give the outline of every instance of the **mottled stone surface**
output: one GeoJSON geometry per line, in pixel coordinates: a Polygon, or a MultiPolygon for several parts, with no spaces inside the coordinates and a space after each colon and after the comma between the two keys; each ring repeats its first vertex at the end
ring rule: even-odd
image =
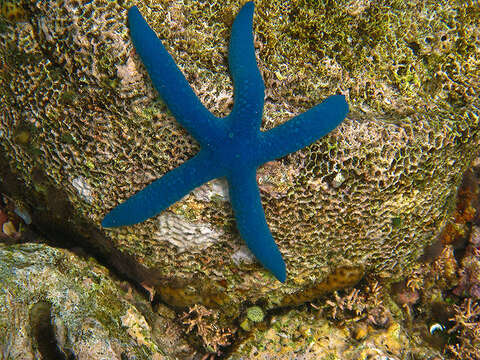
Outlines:
{"type": "Polygon", "coordinates": [[[0,245],[0,330],[0,353],[3,359],[52,359],[62,358],[89,359],[156,359],[192,358],[194,352],[181,336],[181,332],[172,320],[157,314],[152,311],[149,303],[130,287],[113,280],[109,271],[92,259],[84,260],[68,251],[37,244],[27,244],[10,246],[0,245]]]}
{"type": "MultiPolygon", "coordinates": [[[[134,2],[97,0],[91,1],[45,1],[24,1],[25,17],[13,22],[0,21],[0,141],[4,162],[4,188],[33,213],[32,221],[47,226],[43,217],[52,215],[57,225],[65,224],[108,260],[116,248],[121,251],[111,263],[134,280],[154,285],[162,299],[177,307],[199,303],[222,308],[227,316],[237,316],[241,302],[265,300],[269,307],[290,304],[291,294],[306,300],[328,290],[354,283],[366,270],[394,280],[410,269],[427,244],[433,241],[451,211],[460,179],[478,148],[479,7],[453,1],[394,1],[389,6],[361,1],[329,2],[328,7],[316,1],[256,1],[254,21],[258,62],[267,88],[263,130],[272,128],[335,93],[345,94],[352,110],[345,121],[335,132],[305,149],[259,168],[258,179],[267,220],[287,264],[288,280],[284,286],[242,253],[242,247],[221,180],[204,185],[157,217],[139,225],[100,232],[100,221],[109,209],[194,155],[199,146],[173,119],[155,93],[129,39],[125,11],[134,2]],[[14,183],[19,179],[25,184],[22,192],[14,183]],[[190,235],[196,238],[188,247],[185,241],[190,235]]],[[[200,98],[215,115],[226,115],[231,107],[232,86],[227,69],[227,43],[231,24],[241,5],[231,1],[206,2],[187,1],[138,3],[140,10],[162,39],[200,98]]]]}
{"type": "Polygon", "coordinates": [[[312,311],[300,311],[294,310],[282,315],[273,317],[269,328],[258,328],[252,331],[249,337],[228,356],[229,360],[253,359],[264,360],[285,359],[312,360],[316,359],[331,360],[362,360],[366,359],[377,360],[389,359],[398,360],[414,358],[425,359],[443,359],[440,352],[417,336],[413,337],[397,322],[393,322],[385,329],[377,329],[364,323],[351,323],[344,326],[339,326],[324,319],[318,319],[312,311]]]}

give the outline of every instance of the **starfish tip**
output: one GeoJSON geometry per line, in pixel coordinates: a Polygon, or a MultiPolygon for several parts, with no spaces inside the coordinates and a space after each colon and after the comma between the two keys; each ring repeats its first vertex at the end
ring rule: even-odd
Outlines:
{"type": "Polygon", "coordinates": [[[113,227],[114,226],[112,218],[108,216],[108,213],[104,218],[101,223],[102,227],[107,228],[113,227]]]}
{"type": "Polygon", "coordinates": [[[140,12],[139,11],[137,6],[133,6],[129,8],[127,12],[127,16],[130,17],[132,14],[140,12]]]}
{"type": "Polygon", "coordinates": [[[271,256],[271,260],[264,264],[264,265],[280,282],[284,283],[286,280],[286,266],[284,261],[282,257],[276,258],[276,256],[272,256],[274,254],[268,254],[271,256]]]}
{"type": "Polygon", "coordinates": [[[333,95],[331,96],[325,100],[325,103],[328,104],[328,111],[338,113],[338,118],[341,118],[342,122],[344,117],[348,114],[349,110],[349,106],[344,95],[333,95]]]}
{"type": "Polygon", "coordinates": [[[118,215],[115,215],[115,212],[118,212],[118,210],[114,209],[112,211],[107,214],[106,214],[101,223],[102,227],[105,228],[111,228],[126,225],[119,220],[118,215]]]}
{"type": "Polygon", "coordinates": [[[283,269],[275,272],[273,273],[278,280],[282,283],[284,283],[286,280],[286,271],[284,266],[283,269]]]}

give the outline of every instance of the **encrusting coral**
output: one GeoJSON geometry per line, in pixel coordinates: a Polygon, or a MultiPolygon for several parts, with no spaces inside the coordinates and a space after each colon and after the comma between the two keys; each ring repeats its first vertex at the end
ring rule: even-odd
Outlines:
{"type": "Polygon", "coordinates": [[[478,275],[480,268],[480,243],[479,238],[480,230],[480,159],[476,159],[472,169],[466,172],[460,188],[455,211],[436,244],[429,249],[416,269],[403,281],[391,287],[393,298],[405,311],[405,322],[409,332],[413,334],[418,334],[441,350],[447,358],[479,360],[480,302],[480,294],[478,290],[480,283],[478,275]]]}
{"type": "MultiPolygon", "coordinates": [[[[22,22],[0,21],[0,157],[4,165],[0,171],[9,195],[29,210],[34,224],[48,231],[53,223],[75,234],[78,244],[100,252],[103,258],[127,277],[152,288],[172,305],[201,303],[222,308],[222,316],[238,317],[243,301],[255,304],[261,299],[265,310],[279,306],[295,293],[306,302],[319,294],[316,287],[342,266],[396,281],[413,268],[425,247],[434,240],[454,208],[457,186],[478,149],[478,107],[479,51],[478,6],[456,1],[424,2],[394,2],[388,7],[378,2],[257,1],[254,22],[256,56],[266,89],[262,132],[274,128],[334,93],[344,93],[350,106],[349,118],[334,132],[302,150],[259,168],[257,174],[266,219],[289,270],[289,280],[282,285],[245,255],[222,182],[208,183],[168,209],[166,214],[131,227],[114,229],[103,235],[98,225],[107,210],[189,159],[199,150],[198,145],[176,122],[159,99],[134,52],[125,19],[132,2],[98,0],[88,1],[22,1],[28,15],[22,22]],[[176,246],[189,237],[194,225],[206,243],[182,249],[176,246]],[[13,183],[15,179],[22,180],[22,191],[13,183]],[[163,216],[181,221],[162,221],[163,216]]],[[[229,78],[226,55],[229,29],[241,6],[236,1],[186,2],[145,1],[138,5],[204,105],[218,117],[230,113],[233,87],[229,78]]]]}

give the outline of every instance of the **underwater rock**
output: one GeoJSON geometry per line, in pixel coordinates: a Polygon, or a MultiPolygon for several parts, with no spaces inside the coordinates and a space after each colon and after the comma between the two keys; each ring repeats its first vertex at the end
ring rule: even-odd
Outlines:
{"type": "Polygon", "coordinates": [[[285,314],[272,317],[270,328],[257,328],[226,358],[230,360],[251,359],[300,359],[304,360],[313,359],[405,359],[412,358],[433,359],[435,355],[442,360],[441,353],[419,338],[413,339],[398,322],[393,322],[385,329],[380,329],[357,322],[351,322],[346,326],[339,326],[325,319],[318,318],[309,311],[292,310],[285,314]],[[359,337],[358,329],[360,325],[365,328],[359,337]]]}
{"type": "Polygon", "coordinates": [[[0,334],[0,353],[7,359],[55,359],[60,358],[91,359],[157,359],[190,358],[194,352],[181,337],[179,332],[173,331],[177,326],[172,319],[167,319],[152,311],[150,304],[131,287],[112,279],[110,272],[92,259],[84,260],[67,250],[56,249],[40,244],[27,244],[7,246],[0,244],[0,326],[3,330],[0,334]],[[169,328],[169,331],[157,332],[163,328],[169,328]]]}
{"type": "MultiPolygon", "coordinates": [[[[341,268],[356,269],[355,275],[372,272],[393,281],[412,268],[425,247],[434,240],[454,207],[456,191],[462,175],[478,151],[479,118],[476,92],[479,76],[479,28],[472,15],[473,7],[453,1],[430,5],[419,0],[383,8],[381,4],[343,6],[335,3],[327,8],[320,2],[298,3],[277,1],[256,4],[254,27],[257,61],[265,82],[266,96],[262,130],[269,130],[336,93],[345,94],[352,112],[335,132],[306,148],[260,168],[257,174],[267,221],[287,265],[288,279],[283,286],[260,266],[233,257],[244,245],[236,232],[230,205],[216,184],[206,184],[203,191],[210,199],[190,194],[167,210],[163,216],[180,222],[152,219],[134,226],[101,232],[100,221],[111,208],[196,154],[198,146],[176,122],[156,94],[130,40],[126,22],[127,9],[134,3],[98,0],[83,3],[75,1],[24,1],[28,21],[0,22],[0,86],[8,91],[0,92],[0,153],[3,160],[2,179],[5,190],[17,200],[27,200],[33,224],[49,229],[52,225],[39,218],[54,214],[57,224],[63,224],[86,240],[78,243],[93,248],[117,270],[139,282],[154,287],[161,298],[173,305],[187,306],[197,302],[222,308],[227,316],[239,315],[241,302],[265,300],[265,309],[289,303],[291,293],[306,301],[319,295],[317,284],[331,283],[331,287],[321,285],[322,292],[337,288],[339,283],[326,281],[341,268]],[[184,232],[190,237],[194,228],[202,234],[190,248],[175,240],[184,232]],[[28,128],[28,142],[18,143],[13,135],[28,128]],[[112,260],[112,248],[119,250],[130,261],[112,260]],[[88,198],[77,187],[80,177],[88,187],[88,198]],[[7,179],[22,179],[23,191],[7,179]],[[86,228],[100,235],[85,236],[86,228]]],[[[235,1],[193,2],[157,2],[154,7],[138,6],[207,108],[218,116],[227,115],[231,108],[232,86],[225,59],[231,22],[241,7],[235,1]]],[[[358,277],[340,283],[350,286],[358,277]]]]}

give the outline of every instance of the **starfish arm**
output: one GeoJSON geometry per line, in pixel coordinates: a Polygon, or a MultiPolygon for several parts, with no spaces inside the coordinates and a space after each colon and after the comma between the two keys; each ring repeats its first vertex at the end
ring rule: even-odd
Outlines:
{"type": "Polygon", "coordinates": [[[102,222],[102,226],[108,228],[135,224],[143,221],[158,214],[183,197],[196,187],[214,178],[222,176],[221,170],[211,163],[210,157],[208,153],[201,151],[196,156],[169,172],[146,187],[116,207],[106,215],[102,222]]]}
{"type": "Polygon", "coordinates": [[[321,103],[281,125],[261,134],[260,139],[260,144],[261,150],[260,154],[259,164],[279,158],[309,145],[330,132],[338,126],[344,119],[348,112],[348,105],[343,95],[335,95],[329,97],[321,103]]]}
{"type": "Polygon", "coordinates": [[[253,133],[259,130],[261,124],[264,101],[264,83],[256,62],[253,35],[253,20],[254,2],[248,2],[242,8],[236,17],[232,26],[231,37],[229,47],[229,66],[234,85],[234,105],[230,116],[234,121],[234,128],[240,135],[253,133]]]}
{"type": "Polygon", "coordinates": [[[238,171],[228,176],[230,198],[236,219],[237,227],[241,236],[245,241],[248,247],[264,267],[273,273],[273,274],[279,281],[284,282],[286,278],[286,267],[281,254],[273,238],[266,222],[264,211],[261,202],[260,195],[256,180],[256,171],[253,167],[246,170],[238,171]]]}
{"type": "Polygon", "coordinates": [[[154,86],[178,122],[201,143],[208,142],[208,140],[220,131],[221,122],[204,107],[194,92],[171,56],[167,51],[160,40],[146,22],[140,13],[137,7],[133,5],[128,12],[128,21],[132,40],[136,50],[146,68],[154,86]]]}

